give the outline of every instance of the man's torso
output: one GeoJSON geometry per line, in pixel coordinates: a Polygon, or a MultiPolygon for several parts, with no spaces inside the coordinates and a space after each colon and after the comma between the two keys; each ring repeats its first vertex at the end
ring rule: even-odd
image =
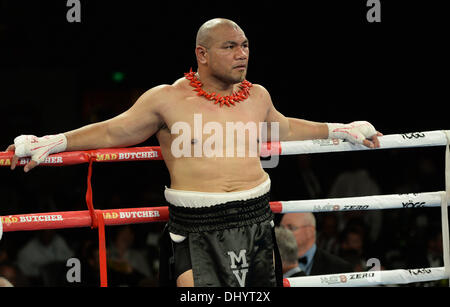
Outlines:
{"type": "Polygon", "coordinates": [[[263,182],[268,177],[261,166],[259,155],[259,144],[261,123],[265,121],[269,105],[258,86],[251,89],[249,98],[230,107],[225,105],[221,107],[208,99],[195,95],[197,94],[185,79],[180,79],[173,84],[167,92],[167,100],[159,106],[159,113],[165,125],[156,133],[171,179],[171,188],[176,189],[209,192],[229,192],[249,189],[263,182]],[[243,138],[239,139],[238,133],[243,138]]]}

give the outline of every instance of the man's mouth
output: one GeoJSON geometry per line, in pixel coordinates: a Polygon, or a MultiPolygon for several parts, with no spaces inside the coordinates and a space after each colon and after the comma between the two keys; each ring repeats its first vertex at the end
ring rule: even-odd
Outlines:
{"type": "Polygon", "coordinates": [[[237,65],[232,68],[234,69],[246,69],[247,65],[245,64],[239,64],[241,65],[237,65]]]}

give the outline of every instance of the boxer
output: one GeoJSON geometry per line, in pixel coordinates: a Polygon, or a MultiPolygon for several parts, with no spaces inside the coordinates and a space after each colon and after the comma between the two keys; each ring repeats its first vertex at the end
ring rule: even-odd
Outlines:
{"type": "MultiPolygon", "coordinates": [[[[201,114],[203,122],[216,124],[209,126],[211,135],[218,123],[224,127],[229,123],[278,123],[277,135],[269,133],[267,141],[274,139],[285,141],[334,138],[343,139],[372,148],[380,147],[378,138],[381,134],[369,122],[359,121],[348,124],[315,122],[297,118],[286,117],[275,109],[269,93],[263,86],[251,83],[246,80],[249,56],[249,42],[243,30],[231,20],[218,18],[206,21],[197,32],[195,51],[198,70],[188,72],[172,84],[155,86],[143,94],[130,109],[108,120],[91,124],[68,132],[43,137],[19,136],[7,150],[15,152],[10,169],[15,168],[19,158],[30,156],[32,160],[23,168],[27,172],[43,162],[48,155],[56,152],[132,146],[143,142],[151,136],[156,134],[170,177],[171,185],[165,189],[165,196],[169,204],[170,217],[162,239],[160,271],[161,285],[194,286],[282,286],[282,278],[273,226],[273,214],[269,207],[270,179],[262,167],[259,156],[224,156],[174,155],[172,144],[178,133],[172,129],[180,123],[193,128],[196,115],[201,114]]],[[[189,144],[194,152],[209,131],[192,131],[189,142],[181,142],[179,146],[189,144]]],[[[249,146],[247,139],[243,144],[232,144],[238,146],[249,146]]],[[[228,142],[220,142],[221,146],[230,146],[228,142]]]]}

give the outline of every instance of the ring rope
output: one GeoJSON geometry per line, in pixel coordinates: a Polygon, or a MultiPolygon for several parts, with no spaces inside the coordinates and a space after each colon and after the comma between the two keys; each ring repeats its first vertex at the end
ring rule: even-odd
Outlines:
{"type": "MultiPolygon", "coordinates": [[[[93,162],[145,161],[146,160],[164,160],[159,146],[149,146],[145,147],[115,148],[82,151],[64,152],[48,156],[41,166],[59,166],[89,163],[92,157],[93,162]]],[[[270,155],[287,155],[317,153],[368,150],[374,150],[358,144],[353,144],[346,141],[335,139],[320,139],[316,140],[262,143],[260,154],[263,157],[270,155]]],[[[380,148],[376,149],[386,149],[441,146],[445,146],[448,144],[446,131],[429,131],[427,132],[420,132],[400,134],[392,134],[379,137],[380,144],[380,148]]],[[[0,166],[10,166],[13,152],[0,152],[0,166]]],[[[18,165],[23,166],[30,162],[30,158],[23,158],[19,160],[18,165]]]]}
{"type": "MultiPolygon", "coordinates": [[[[49,165],[56,166],[89,163],[86,199],[89,211],[59,212],[55,214],[49,213],[29,215],[31,214],[4,217],[0,217],[0,240],[3,231],[34,230],[38,229],[35,222],[46,224],[47,229],[79,227],[87,226],[80,224],[81,219],[92,228],[98,228],[99,240],[100,267],[101,287],[107,287],[106,266],[106,251],[104,226],[109,224],[105,221],[105,213],[116,214],[131,209],[105,210],[95,210],[92,201],[91,177],[92,173],[92,162],[104,162],[150,160],[163,160],[159,145],[149,147],[142,147],[111,149],[102,149],[86,151],[67,152],[51,155],[40,165],[49,165]],[[13,230],[9,226],[18,222],[21,226],[13,230]],[[19,228],[26,224],[33,225],[23,228],[19,228]]],[[[446,213],[448,204],[450,186],[449,173],[449,149],[447,145],[450,143],[449,131],[430,131],[412,133],[388,135],[379,137],[381,149],[439,146],[447,146],[446,153],[446,192],[406,194],[409,198],[426,195],[430,197],[440,193],[441,197],[440,201],[442,214],[443,236],[448,238],[448,218],[446,213]],[[444,229],[446,224],[447,234],[444,229]]],[[[346,151],[369,150],[364,146],[350,143],[342,140],[332,139],[322,140],[263,143],[260,152],[261,157],[272,155],[284,155],[346,151]]],[[[344,205],[343,210],[383,209],[380,205],[380,199],[389,200],[388,206],[392,206],[392,199],[402,195],[385,195],[381,196],[358,197],[340,199],[344,204],[349,202],[363,199],[367,202],[371,198],[378,198],[378,201],[362,205],[344,205]]],[[[320,204],[308,212],[339,211],[341,205],[330,205],[330,201],[337,199],[319,200],[320,204]]],[[[449,278],[449,263],[448,242],[444,242],[444,278],[449,278]]],[[[0,166],[11,166],[12,152],[0,152],[0,166]]],[[[284,211],[283,202],[272,202],[271,207],[274,212],[282,213],[287,212],[306,212],[304,211],[284,211]]],[[[313,201],[291,201],[290,207],[298,206],[313,201]]],[[[31,160],[28,158],[18,160],[18,165],[25,165],[31,160]]],[[[165,212],[158,217],[164,216],[162,220],[168,219],[168,210],[166,206],[165,212]]],[[[432,199],[427,206],[436,206],[436,199],[432,199]]],[[[291,285],[290,279],[284,279],[286,285],[291,285]]],[[[297,277],[296,279],[308,278],[317,276],[297,277]]],[[[410,204],[423,203],[410,201],[406,204],[410,204]]],[[[159,212],[160,207],[155,210],[149,212],[159,212]]],[[[398,271],[398,270],[382,272],[384,273],[398,271]]],[[[127,224],[122,221],[116,224],[127,224]]],[[[126,223],[133,223],[136,221],[129,221],[126,223]]],[[[405,207],[404,202],[401,207],[405,207]]]]}
{"type": "MultiPolygon", "coordinates": [[[[440,192],[434,192],[403,194],[384,195],[327,199],[282,201],[270,201],[271,210],[275,213],[312,212],[358,211],[391,209],[401,209],[414,208],[437,207],[441,206],[441,195],[446,193],[442,191],[440,192]]],[[[89,211],[71,211],[69,212],[57,212],[13,215],[5,216],[0,216],[1,221],[5,232],[14,231],[23,231],[43,229],[60,228],[71,228],[92,226],[92,213],[89,211]],[[39,224],[48,224],[48,228],[33,228],[39,224]]],[[[94,210],[94,217],[101,211],[106,220],[105,225],[108,226],[113,225],[167,221],[168,215],[168,206],[159,206],[151,208],[136,208],[104,210],[94,210]]]]}
{"type": "Polygon", "coordinates": [[[426,132],[419,132],[387,135],[379,137],[380,144],[380,148],[374,149],[358,144],[353,144],[347,141],[338,139],[325,139],[302,141],[298,141],[280,142],[281,151],[279,152],[284,155],[337,152],[350,151],[372,150],[387,149],[406,148],[421,147],[442,146],[446,146],[448,143],[445,131],[430,131],[426,132]]]}
{"type": "MultiPolygon", "coordinates": [[[[87,210],[82,211],[71,211],[43,213],[0,216],[0,220],[4,228],[4,232],[23,231],[31,231],[47,229],[60,229],[69,228],[92,227],[91,213],[87,210]]],[[[169,215],[168,206],[162,207],[149,207],[105,210],[94,210],[98,218],[100,214],[103,218],[105,226],[109,226],[155,222],[163,222],[168,220],[169,215]]]]}
{"type": "Polygon", "coordinates": [[[385,195],[381,195],[357,197],[318,199],[285,201],[277,202],[280,207],[276,213],[305,212],[320,212],[343,211],[357,211],[374,210],[412,208],[437,207],[441,206],[441,196],[443,192],[426,192],[422,193],[395,194],[385,195]]]}
{"type": "Polygon", "coordinates": [[[445,271],[445,267],[429,267],[431,268],[407,269],[400,269],[381,271],[374,271],[321,275],[296,277],[283,279],[284,287],[362,287],[397,284],[404,284],[440,280],[448,278],[448,274],[445,271]]]}
{"type": "MultiPolygon", "coordinates": [[[[444,279],[448,277],[443,266],[440,268],[429,268],[402,270],[372,271],[357,273],[349,273],[309,276],[284,279],[284,287],[344,286],[356,287],[361,286],[369,286],[395,284],[403,284],[444,279]]],[[[69,212],[61,212],[0,216],[0,224],[4,224],[5,232],[16,231],[30,231],[46,229],[52,229],[86,227],[91,227],[91,216],[89,211],[73,211],[69,212]]],[[[104,220],[104,225],[106,226],[154,222],[163,222],[168,220],[169,212],[167,206],[159,207],[103,210],[95,210],[99,221],[104,220]]],[[[278,201],[270,204],[272,209],[278,211],[278,201]]],[[[442,192],[432,193],[433,197],[430,201],[435,201],[435,194],[442,194],[442,192]]],[[[285,212],[307,212],[304,210],[298,211],[289,209],[285,212]]],[[[439,205],[430,203],[429,207],[436,207],[439,205]]],[[[361,208],[354,207],[350,210],[361,210],[361,208]]],[[[401,202],[397,208],[404,207],[401,202]]],[[[106,255],[101,260],[105,261],[106,255]]],[[[104,230],[103,233],[98,235],[104,236],[104,230]]],[[[103,279],[102,286],[105,286],[103,279]]],[[[431,193],[422,193],[426,195],[431,193]]]]}
{"type": "MultiPolygon", "coordinates": [[[[326,199],[310,200],[282,201],[274,201],[270,202],[271,210],[276,213],[313,212],[357,211],[391,209],[437,207],[441,206],[441,196],[446,192],[437,192],[406,194],[369,196],[359,197],[326,199]]],[[[30,231],[46,229],[54,229],[88,227],[92,226],[92,215],[90,211],[67,211],[61,212],[40,213],[0,216],[0,221],[3,226],[4,232],[21,231],[30,231]]],[[[94,215],[98,217],[99,213],[103,217],[105,226],[155,222],[163,222],[168,221],[169,211],[167,206],[149,207],[102,210],[94,210],[94,215]]]]}

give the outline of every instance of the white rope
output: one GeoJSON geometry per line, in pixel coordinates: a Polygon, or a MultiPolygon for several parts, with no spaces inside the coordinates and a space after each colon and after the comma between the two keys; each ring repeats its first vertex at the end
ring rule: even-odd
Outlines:
{"type": "MultiPolygon", "coordinates": [[[[444,267],[416,269],[360,272],[299,277],[286,279],[291,287],[362,287],[395,284],[404,284],[445,279],[449,279],[450,273],[449,239],[448,222],[448,201],[450,197],[450,151],[449,147],[450,141],[450,131],[431,131],[422,133],[391,135],[380,137],[380,145],[381,149],[438,146],[446,146],[446,164],[445,169],[446,191],[438,192],[410,194],[388,195],[316,200],[290,201],[281,202],[282,206],[281,213],[296,212],[312,212],[385,209],[404,208],[441,207],[442,223],[444,267]]],[[[338,140],[317,140],[315,141],[287,142],[281,143],[281,154],[285,155],[294,154],[363,150],[369,149],[361,145],[356,145],[338,140]]]]}
{"type": "Polygon", "coordinates": [[[285,201],[281,201],[282,206],[281,213],[304,212],[319,212],[342,211],[352,211],[389,209],[412,208],[437,207],[441,206],[443,192],[428,192],[426,193],[404,194],[383,195],[358,197],[321,199],[303,200],[285,201]]]}
{"type": "Polygon", "coordinates": [[[380,271],[375,271],[348,273],[323,275],[287,278],[291,288],[292,287],[365,287],[381,285],[400,284],[405,284],[417,282],[422,282],[439,280],[448,278],[448,274],[446,274],[444,267],[435,267],[431,268],[411,269],[403,269],[380,271]]]}
{"type": "MultiPolygon", "coordinates": [[[[323,139],[318,140],[296,141],[280,142],[281,150],[281,155],[307,154],[312,153],[339,152],[346,151],[374,150],[358,144],[352,144],[349,142],[336,139],[323,139]]],[[[380,149],[406,148],[417,147],[442,146],[447,145],[447,138],[445,132],[441,131],[430,131],[426,132],[422,132],[399,134],[392,134],[379,137],[380,143],[380,149]]]]}

